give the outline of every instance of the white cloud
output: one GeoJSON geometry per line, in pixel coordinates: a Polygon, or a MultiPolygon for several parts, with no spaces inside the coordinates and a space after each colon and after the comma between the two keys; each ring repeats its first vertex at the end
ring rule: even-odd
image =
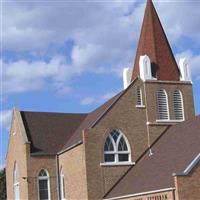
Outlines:
{"type": "Polygon", "coordinates": [[[83,98],[80,102],[81,105],[87,105],[96,104],[100,104],[110,99],[118,93],[120,91],[110,91],[112,92],[108,92],[102,95],[97,96],[93,97],[87,97],[83,98]]]}
{"type": "Polygon", "coordinates": [[[116,95],[119,91],[113,91],[115,92],[110,92],[106,93],[99,98],[104,101],[105,101],[111,98],[116,95]]]}
{"type": "Polygon", "coordinates": [[[89,105],[94,103],[95,102],[95,98],[93,97],[85,97],[87,98],[83,98],[80,102],[81,105],[89,105]]]}
{"type": "Polygon", "coordinates": [[[58,87],[57,94],[59,96],[64,96],[68,94],[72,91],[72,88],[69,86],[64,86],[59,88],[58,87]]]}
{"type": "MultiPolygon", "coordinates": [[[[200,13],[199,11],[200,7],[200,1],[192,1],[188,0],[180,1],[161,1],[159,0],[154,3],[157,10],[160,18],[168,37],[172,43],[176,43],[178,39],[183,36],[188,36],[186,37],[194,38],[198,41],[200,38],[200,21],[199,23],[200,13]]],[[[179,44],[174,44],[177,45],[179,44]]]]}
{"type": "Polygon", "coordinates": [[[74,72],[70,66],[68,65],[63,57],[58,56],[53,58],[48,62],[42,61],[35,61],[29,62],[24,60],[20,60],[13,62],[3,62],[3,80],[2,82],[5,93],[11,93],[24,92],[34,90],[38,90],[42,89],[47,86],[48,87],[55,86],[56,89],[62,93],[67,91],[65,85],[65,88],[62,87],[64,86],[66,81],[71,77],[74,72]]]}
{"type": "Polygon", "coordinates": [[[176,55],[177,64],[180,58],[184,58],[185,57],[188,61],[189,66],[190,66],[193,78],[194,79],[200,79],[200,54],[196,54],[198,55],[194,54],[191,50],[187,50],[185,51],[180,53],[176,55]]]}
{"type": "MultiPolygon", "coordinates": [[[[72,77],[85,72],[103,73],[120,76],[122,75],[122,68],[133,66],[134,50],[137,44],[139,34],[144,11],[145,3],[139,3],[119,0],[110,2],[84,2],[57,2],[47,3],[43,2],[35,4],[34,2],[22,3],[16,1],[8,2],[4,2],[3,17],[3,34],[4,48],[8,50],[13,50],[18,54],[25,51],[40,57],[37,61],[28,62],[25,57],[13,62],[4,62],[4,76],[3,83],[7,93],[23,92],[43,89],[47,86],[56,88],[58,96],[70,93],[69,81],[72,77]],[[74,44],[70,53],[71,64],[67,64],[65,58],[55,55],[48,63],[40,58],[42,54],[48,52],[48,47],[53,44],[62,46],[67,40],[73,40],[74,44]]],[[[200,14],[199,9],[200,3],[187,1],[181,2],[171,2],[162,1],[154,3],[167,33],[170,42],[174,43],[182,36],[194,37],[199,38],[200,26],[199,22],[200,14]],[[191,10],[193,14],[189,15],[191,10]]]]}
{"type": "Polygon", "coordinates": [[[4,128],[9,128],[9,127],[11,120],[12,114],[12,110],[2,110],[4,111],[0,111],[0,125],[4,128]]]}

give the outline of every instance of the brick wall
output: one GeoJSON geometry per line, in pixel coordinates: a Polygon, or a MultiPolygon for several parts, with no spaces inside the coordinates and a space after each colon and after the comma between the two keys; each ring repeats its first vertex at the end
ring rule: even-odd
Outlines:
{"type": "Polygon", "coordinates": [[[115,128],[121,130],[125,135],[130,143],[131,149],[132,161],[135,162],[148,147],[147,127],[146,124],[147,121],[146,116],[146,109],[149,116],[149,121],[152,123],[149,129],[150,133],[150,143],[152,144],[168,126],[156,122],[157,116],[157,106],[156,93],[158,89],[162,88],[166,90],[168,94],[169,101],[170,119],[174,119],[173,110],[173,102],[172,97],[174,89],[180,89],[183,94],[185,114],[185,118],[188,119],[194,116],[194,109],[191,84],[187,84],[179,82],[174,83],[146,82],[147,102],[145,102],[144,95],[144,84],[141,80],[137,80],[113,107],[106,114],[97,124],[94,128],[87,130],[84,136],[86,156],[86,163],[88,186],[88,191],[89,199],[99,199],[105,194],[130,167],[131,166],[117,166],[113,167],[109,166],[101,166],[100,163],[103,162],[103,148],[105,139],[111,130],[115,128]],[[136,95],[136,89],[138,86],[142,87],[144,104],[148,106],[144,108],[136,108],[136,104],[137,100],[136,95]]]}
{"type": "Polygon", "coordinates": [[[23,177],[27,177],[27,153],[29,149],[29,144],[25,144],[23,140],[23,138],[20,131],[19,125],[17,122],[16,116],[14,114],[13,116],[12,123],[10,133],[8,152],[6,160],[6,174],[7,194],[7,199],[9,200],[13,200],[14,198],[14,186],[13,188],[14,181],[13,183],[14,178],[13,176],[15,161],[16,163],[18,168],[19,176],[20,194],[20,198],[23,199],[28,199],[28,185],[26,179],[21,178],[23,177]]]}
{"type": "Polygon", "coordinates": [[[37,199],[39,195],[38,180],[38,175],[41,169],[44,169],[48,171],[50,183],[50,193],[51,199],[58,199],[57,177],[56,159],[55,156],[29,156],[28,159],[28,194],[29,200],[35,200],[37,199]]]}
{"type": "Polygon", "coordinates": [[[198,163],[198,166],[194,169],[193,170],[189,175],[185,176],[176,176],[174,180],[175,180],[176,189],[176,200],[196,200],[200,199],[200,168],[198,163]]]}
{"type": "Polygon", "coordinates": [[[55,156],[44,156],[36,157],[30,156],[30,144],[25,142],[23,137],[22,132],[23,127],[19,127],[22,125],[20,121],[18,113],[16,114],[17,111],[15,111],[13,116],[11,129],[10,134],[8,152],[6,162],[7,194],[8,200],[12,200],[14,199],[13,176],[14,164],[17,163],[19,173],[20,177],[20,199],[25,200],[29,199],[30,200],[34,200],[38,198],[38,179],[37,179],[39,171],[44,168],[48,171],[50,178],[51,199],[57,199],[57,190],[56,165],[56,161],[55,156]]]}
{"type": "Polygon", "coordinates": [[[59,169],[62,167],[65,179],[65,187],[66,199],[88,199],[87,192],[86,172],[85,166],[85,162],[84,145],[80,145],[64,153],[59,156],[59,169]]]}

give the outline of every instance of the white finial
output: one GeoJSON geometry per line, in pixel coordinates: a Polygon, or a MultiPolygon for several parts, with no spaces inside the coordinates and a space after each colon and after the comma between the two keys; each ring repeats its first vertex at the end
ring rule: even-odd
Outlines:
{"type": "Polygon", "coordinates": [[[140,78],[145,81],[146,80],[150,80],[154,79],[152,76],[151,67],[151,63],[150,58],[146,55],[142,56],[140,56],[139,64],[140,74],[140,78]]]}
{"type": "Polygon", "coordinates": [[[183,81],[192,81],[191,74],[191,72],[186,58],[180,58],[179,63],[179,67],[181,74],[181,78],[179,78],[183,81]]]}
{"type": "Polygon", "coordinates": [[[123,73],[123,84],[125,90],[129,85],[130,85],[131,81],[132,70],[129,68],[124,68],[123,73]]]}

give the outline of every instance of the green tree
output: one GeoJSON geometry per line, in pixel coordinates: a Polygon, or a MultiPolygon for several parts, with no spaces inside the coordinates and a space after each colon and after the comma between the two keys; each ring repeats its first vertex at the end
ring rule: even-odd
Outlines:
{"type": "Polygon", "coordinates": [[[0,198],[1,200],[5,200],[6,198],[6,177],[5,168],[4,168],[0,170],[0,198]]]}

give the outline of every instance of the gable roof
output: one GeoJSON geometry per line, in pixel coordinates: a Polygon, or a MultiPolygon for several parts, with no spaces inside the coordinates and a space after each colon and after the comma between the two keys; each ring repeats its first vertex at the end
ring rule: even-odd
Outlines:
{"type": "Polygon", "coordinates": [[[86,118],[84,119],[80,125],[75,131],[73,135],[66,143],[62,148],[63,150],[71,146],[82,139],[82,131],[87,129],[91,128],[100,117],[112,106],[114,102],[116,102],[118,98],[122,95],[123,91],[121,92],[120,92],[109,100],[92,112],[88,114],[86,118]]]}
{"type": "Polygon", "coordinates": [[[107,199],[121,196],[134,194],[161,189],[174,187],[174,182],[172,176],[173,173],[180,172],[184,171],[185,169],[194,159],[200,152],[200,116],[196,116],[193,120],[186,121],[179,124],[173,126],[168,129],[152,147],[153,156],[149,156],[149,151],[147,151],[141,159],[137,161],[135,166],[133,166],[123,178],[106,194],[105,198],[107,199]]]}
{"type": "Polygon", "coordinates": [[[24,124],[28,139],[31,143],[31,151],[32,155],[39,155],[43,154],[48,155],[53,154],[53,155],[62,153],[67,149],[74,146],[76,144],[82,142],[82,131],[94,127],[115,104],[128,90],[135,82],[139,78],[136,78],[128,87],[117,94],[102,105],[93,111],[87,114],[83,114],[79,113],[75,114],[71,113],[59,113],[37,112],[33,112],[21,111],[21,116],[24,124]]]}
{"type": "Polygon", "coordinates": [[[88,114],[74,113],[58,113],[40,112],[36,112],[20,111],[21,116],[23,121],[27,136],[31,144],[31,151],[32,155],[54,155],[74,145],[82,140],[82,132],[83,130],[91,128],[102,116],[121,96],[126,90],[120,92],[102,105],[92,112],[88,114]]]}
{"type": "Polygon", "coordinates": [[[132,79],[133,81],[139,74],[139,62],[140,56],[147,54],[146,55],[150,57],[152,69],[152,74],[159,80],[178,81],[179,79],[180,74],[179,69],[168,41],[160,21],[156,11],[152,2],[152,0],[147,0],[147,3],[144,16],[140,37],[137,49],[134,66],[133,70],[132,79]]]}
{"type": "Polygon", "coordinates": [[[88,114],[80,114],[60,113],[38,112],[30,112],[20,111],[25,128],[28,139],[31,143],[31,153],[34,154],[45,154],[49,155],[54,154],[61,150],[66,141],[70,139],[75,130],[85,118],[88,114]]]}

